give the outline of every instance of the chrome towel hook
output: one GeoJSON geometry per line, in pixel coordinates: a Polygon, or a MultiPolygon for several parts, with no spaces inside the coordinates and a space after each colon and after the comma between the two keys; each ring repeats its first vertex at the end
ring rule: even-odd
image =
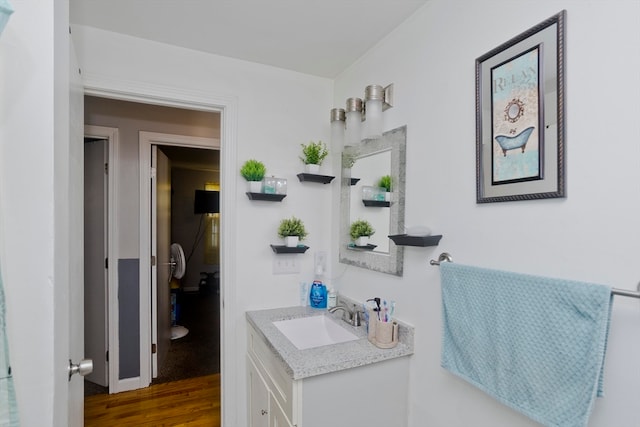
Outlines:
{"type": "Polygon", "coordinates": [[[432,259],[431,261],[430,259],[430,265],[435,266],[439,266],[441,262],[453,262],[452,256],[448,253],[444,252],[439,255],[439,256],[437,261],[432,259]]]}

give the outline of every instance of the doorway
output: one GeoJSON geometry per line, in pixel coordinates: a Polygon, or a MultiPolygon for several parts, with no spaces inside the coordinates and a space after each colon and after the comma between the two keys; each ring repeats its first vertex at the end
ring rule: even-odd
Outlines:
{"type": "Polygon", "coordinates": [[[84,294],[85,356],[93,361],[93,371],[84,378],[89,389],[96,393],[109,385],[107,356],[108,346],[108,279],[107,275],[108,249],[108,158],[109,138],[85,136],[84,141],[84,294]]]}
{"type": "MultiPolygon", "coordinates": [[[[120,237],[120,243],[116,249],[116,255],[112,258],[117,261],[126,260],[131,260],[132,239],[132,231],[138,223],[142,227],[142,218],[136,221],[131,209],[130,203],[127,199],[126,191],[136,187],[126,183],[130,181],[129,175],[137,174],[135,170],[131,168],[131,153],[138,154],[139,150],[138,134],[140,128],[166,130],[169,126],[172,133],[179,133],[190,127],[197,128],[196,133],[202,131],[201,119],[205,112],[195,112],[196,119],[187,120],[186,124],[180,122],[176,113],[177,108],[150,105],[116,100],[91,97],[86,97],[85,107],[87,123],[92,123],[116,125],[120,133],[120,154],[118,158],[120,164],[122,164],[119,182],[124,183],[119,186],[120,194],[117,200],[121,206],[129,206],[129,210],[123,207],[115,214],[116,218],[120,217],[123,223],[120,230],[116,230],[116,237],[120,237]],[[153,114],[160,111],[159,117],[154,120],[163,124],[156,128],[150,127],[154,121],[153,114]],[[120,123],[114,122],[114,111],[117,111],[118,115],[122,116],[120,123]],[[107,104],[101,109],[96,109],[96,104],[107,104]],[[138,126],[131,124],[136,121],[144,123],[138,126]],[[127,219],[122,219],[123,215],[127,219]]],[[[135,352],[140,363],[135,374],[142,377],[147,369],[142,362],[143,358],[148,360],[149,354],[145,355],[143,349],[151,351],[150,346],[143,345],[144,337],[141,338],[138,348],[129,349],[135,352]]],[[[175,166],[189,169],[184,159],[177,158],[175,153],[171,153],[171,157],[174,157],[175,166]]],[[[140,303],[144,306],[143,285],[142,277],[139,282],[140,290],[140,303]]],[[[121,328],[119,334],[112,340],[119,343],[123,329],[136,330],[128,324],[126,328],[121,328]]],[[[217,343],[217,351],[219,356],[220,340],[219,322],[215,335],[217,343]]],[[[197,147],[202,145],[202,141],[209,138],[199,137],[189,137],[195,139],[197,143],[191,144],[197,147]]],[[[193,289],[193,280],[196,280],[195,286],[197,290],[199,270],[191,280],[190,285],[193,289]]],[[[209,116],[217,114],[217,132],[219,133],[220,114],[208,112],[209,116]]],[[[142,250],[140,252],[139,265],[146,265],[142,250]]],[[[134,244],[132,248],[142,248],[144,239],[140,238],[139,247],[134,244]]],[[[151,374],[141,383],[147,382],[147,386],[151,381],[151,374]]],[[[117,350],[117,356],[122,357],[123,353],[121,347],[117,350]]],[[[205,156],[201,153],[191,157],[203,159],[205,156]]],[[[172,151],[163,144],[159,144],[162,150],[172,151]]],[[[220,371],[220,357],[214,363],[220,371]]],[[[181,114],[188,114],[193,112],[189,110],[182,110],[181,114]]],[[[218,154],[216,167],[219,175],[219,156],[218,154]]],[[[131,389],[130,384],[125,384],[124,389],[118,390],[131,389]]],[[[121,374],[116,380],[122,383],[123,379],[121,374]]],[[[193,328],[192,340],[195,336],[196,328],[193,328]]],[[[116,317],[120,314],[116,312],[111,314],[116,317]]],[[[194,315],[195,309],[188,314],[194,315]]],[[[115,359],[112,355],[110,363],[115,359]]],[[[166,142],[170,146],[173,142],[166,142]]],[[[219,310],[214,311],[219,315],[219,310]]],[[[134,198],[138,199],[137,193],[134,198]]],[[[147,295],[146,301],[150,300],[147,295]]],[[[219,138],[217,143],[219,149],[219,138]]],[[[186,302],[183,308],[186,308],[186,302]]]]}
{"type": "MultiPolygon", "coordinates": [[[[234,332],[237,321],[237,292],[234,286],[237,268],[234,256],[236,252],[236,219],[234,215],[237,184],[235,167],[237,163],[237,131],[238,109],[236,97],[205,90],[192,91],[179,87],[154,84],[147,81],[140,81],[103,79],[98,76],[85,76],[84,83],[85,100],[89,98],[124,100],[140,104],[170,106],[183,109],[213,113],[219,115],[221,145],[220,152],[221,185],[225,190],[221,194],[221,218],[220,229],[222,244],[220,286],[221,312],[221,388],[223,392],[222,407],[222,424],[230,426],[237,425],[239,420],[244,418],[242,405],[237,404],[244,396],[242,386],[235,380],[242,376],[244,364],[238,354],[240,350],[234,332]]],[[[131,173],[122,175],[122,182],[131,182],[135,177],[131,173]]],[[[127,238],[131,238],[128,229],[121,228],[121,234],[127,238]]],[[[119,244],[118,247],[121,252],[125,244],[119,244]]],[[[130,169],[123,164],[124,171],[130,169]]]]}
{"type": "MultiPolygon", "coordinates": [[[[220,373],[220,310],[219,275],[220,271],[219,200],[217,196],[215,205],[203,210],[199,198],[200,194],[220,196],[219,150],[155,144],[151,146],[156,160],[156,190],[151,190],[152,205],[156,206],[157,213],[152,215],[152,232],[152,252],[156,250],[158,262],[156,278],[158,299],[158,326],[157,337],[170,332],[171,341],[164,349],[158,339],[157,364],[154,368],[153,384],[157,384],[220,373]],[[162,249],[169,250],[170,245],[172,253],[177,246],[179,255],[172,254],[171,258],[173,274],[167,289],[163,273],[169,273],[162,265],[162,249]],[[162,316],[168,316],[171,312],[169,330],[161,331],[162,316]],[[160,302],[171,295],[171,309],[160,302]],[[168,200],[163,203],[162,192],[168,200]]],[[[143,132],[140,140],[156,139],[173,140],[175,136],[153,136],[143,132]]]]}

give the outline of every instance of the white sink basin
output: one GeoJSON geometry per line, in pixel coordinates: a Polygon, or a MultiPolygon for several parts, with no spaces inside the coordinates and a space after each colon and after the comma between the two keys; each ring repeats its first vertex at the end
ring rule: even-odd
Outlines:
{"type": "Polygon", "coordinates": [[[338,323],[327,316],[322,315],[272,322],[297,348],[301,350],[328,345],[340,343],[359,339],[360,338],[338,324],[338,323]]]}

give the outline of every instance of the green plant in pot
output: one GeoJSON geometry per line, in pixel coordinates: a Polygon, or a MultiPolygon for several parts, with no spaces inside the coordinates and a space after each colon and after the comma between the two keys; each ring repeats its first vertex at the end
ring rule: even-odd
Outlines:
{"type": "Polygon", "coordinates": [[[265,165],[261,162],[253,159],[248,159],[243,165],[240,170],[241,174],[249,184],[249,192],[256,193],[260,193],[262,190],[262,181],[266,173],[266,169],[265,165]]]}
{"type": "Polygon", "coordinates": [[[392,190],[392,179],[390,175],[386,175],[381,177],[378,183],[378,187],[383,188],[384,188],[385,192],[386,192],[385,199],[386,201],[390,201],[390,193],[392,190]]]}
{"type": "Polygon", "coordinates": [[[280,223],[278,230],[278,236],[285,239],[285,243],[287,247],[296,247],[299,241],[304,240],[308,234],[305,228],[304,224],[302,220],[293,216],[291,218],[283,219],[280,223]]]}
{"type": "Polygon", "coordinates": [[[355,154],[351,154],[343,153],[342,158],[342,168],[345,169],[351,169],[354,165],[356,163],[357,159],[355,154]]]}
{"type": "Polygon", "coordinates": [[[386,175],[381,177],[378,183],[378,186],[385,189],[385,191],[390,192],[392,191],[392,180],[390,175],[386,175]]]}
{"type": "Polygon", "coordinates": [[[327,148],[325,144],[321,141],[316,142],[312,141],[308,144],[301,144],[302,148],[302,154],[303,154],[300,158],[306,166],[308,172],[313,173],[318,173],[320,166],[329,153],[327,148]]]}
{"type": "Polygon", "coordinates": [[[359,219],[351,223],[350,228],[350,236],[354,242],[356,246],[368,246],[369,237],[375,233],[375,230],[368,221],[359,219]]]}

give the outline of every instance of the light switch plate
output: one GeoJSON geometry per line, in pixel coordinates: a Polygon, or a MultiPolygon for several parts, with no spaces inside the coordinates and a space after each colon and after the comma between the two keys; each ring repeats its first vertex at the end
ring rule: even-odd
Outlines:
{"type": "Polygon", "coordinates": [[[273,274],[295,274],[300,273],[300,265],[297,254],[280,254],[274,256],[273,267],[273,274]]]}

